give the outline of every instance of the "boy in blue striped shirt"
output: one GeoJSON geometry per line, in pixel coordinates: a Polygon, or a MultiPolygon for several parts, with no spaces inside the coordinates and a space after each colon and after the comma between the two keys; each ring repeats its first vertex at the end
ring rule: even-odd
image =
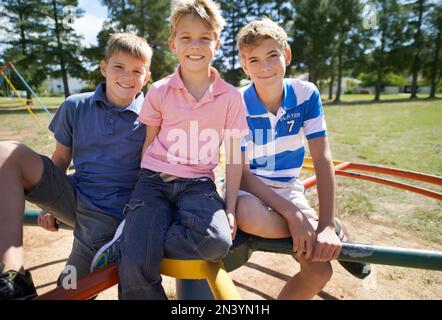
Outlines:
{"type": "MultiPolygon", "coordinates": [[[[322,290],[333,274],[330,261],[338,257],[341,249],[341,240],[346,240],[344,233],[335,218],[335,178],[320,95],[316,87],[311,83],[294,79],[284,78],[286,69],[291,59],[291,51],[287,41],[287,33],[274,22],[267,19],[252,22],[242,28],[238,35],[237,40],[242,68],[253,82],[243,90],[247,120],[250,130],[242,145],[243,156],[246,160],[237,205],[237,219],[238,227],[245,232],[267,238],[277,238],[292,237],[294,257],[300,264],[300,272],[290,279],[279,294],[278,299],[309,299],[322,290]],[[317,175],[317,186],[319,201],[319,213],[310,207],[305,197],[303,184],[298,178],[304,159],[304,137],[306,137],[317,175]]],[[[369,265],[354,264],[350,267],[359,267],[359,277],[365,277],[370,272],[369,265]]]]}

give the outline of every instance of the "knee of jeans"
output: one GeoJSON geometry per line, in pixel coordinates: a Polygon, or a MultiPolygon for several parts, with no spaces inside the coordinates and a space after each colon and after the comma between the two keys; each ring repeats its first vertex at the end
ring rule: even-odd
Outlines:
{"type": "Polygon", "coordinates": [[[215,226],[210,229],[208,240],[201,246],[203,247],[199,249],[205,252],[203,254],[206,259],[216,261],[221,259],[226,256],[230,249],[232,245],[232,239],[230,233],[224,232],[220,232],[215,226]]]}

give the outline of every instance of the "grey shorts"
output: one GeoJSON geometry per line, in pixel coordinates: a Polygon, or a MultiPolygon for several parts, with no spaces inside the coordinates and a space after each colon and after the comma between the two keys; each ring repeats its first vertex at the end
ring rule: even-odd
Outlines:
{"type": "MultiPolygon", "coordinates": [[[[82,207],[77,201],[74,187],[66,174],[56,166],[48,157],[41,155],[43,162],[43,173],[41,178],[37,185],[31,190],[25,192],[25,199],[30,202],[34,203],[42,209],[54,215],[60,221],[70,226],[74,227],[74,243],[67,264],[76,268],[77,276],[82,276],[89,273],[90,265],[95,254],[100,247],[112,239],[116,229],[121,221],[113,216],[82,207]]],[[[58,279],[59,285],[66,274],[62,273],[58,279]]]]}
{"type": "Polygon", "coordinates": [[[61,170],[46,156],[40,155],[43,161],[43,173],[41,178],[37,185],[32,189],[25,192],[25,199],[30,202],[38,206],[44,210],[53,214],[60,221],[72,227],[75,225],[76,217],[76,210],[77,206],[76,201],[75,190],[67,175],[61,170]]]}

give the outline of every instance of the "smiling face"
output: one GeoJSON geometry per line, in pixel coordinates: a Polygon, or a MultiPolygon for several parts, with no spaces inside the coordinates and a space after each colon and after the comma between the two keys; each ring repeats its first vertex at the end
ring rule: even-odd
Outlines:
{"type": "Polygon", "coordinates": [[[188,14],[181,18],[176,28],[176,32],[169,41],[170,49],[176,54],[180,64],[182,72],[197,73],[208,73],[210,64],[214,56],[215,52],[219,47],[220,41],[215,32],[198,17],[188,14]]]}
{"type": "Polygon", "coordinates": [[[148,63],[147,63],[141,59],[122,51],[116,51],[107,61],[103,60],[101,63],[101,73],[106,79],[106,97],[109,102],[118,107],[126,107],[132,102],[137,94],[147,82],[150,77],[150,73],[148,70],[148,63]]]}
{"type": "Polygon", "coordinates": [[[275,87],[281,87],[286,70],[286,66],[290,64],[291,58],[291,53],[290,49],[283,50],[278,42],[271,38],[266,38],[259,45],[251,49],[243,50],[241,58],[241,64],[244,71],[251,79],[257,88],[269,89],[275,87]]]}

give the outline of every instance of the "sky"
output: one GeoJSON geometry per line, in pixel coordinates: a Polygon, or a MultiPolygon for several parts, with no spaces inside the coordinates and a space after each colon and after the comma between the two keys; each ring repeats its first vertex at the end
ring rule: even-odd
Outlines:
{"type": "Polygon", "coordinates": [[[107,8],[104,6],[102,6],[99,0],[79,0],[79,7],[85,11],[82,17],[75,20],[73,27],[77,32],[79,34],[83,35],[84,39],[83,45],[87,46],[93,45],[97,44],[96,37],[98,33],[101,29],[104,22],[107,16],[107,8]]]}
{"type": "MultiPolygon", "coordinates": [[[[83,44],[86,47],[97,44],[96,37],[98,33],[102,28],[102,26],[107,17],[107,8],[104,6],[102,6],[99,0],[78,0],[79,7],[85,11],[82,17],[74,20],[73,28],[77,31],[76,32],[84,37],[83,44]]],[[[8,35],[4,32],[0,30],[0,54],[4,47],[1,40],[2,38],[6,38],[8,35]]],[[[0,24],[4,23],[0,17],[0,24]]]]}

